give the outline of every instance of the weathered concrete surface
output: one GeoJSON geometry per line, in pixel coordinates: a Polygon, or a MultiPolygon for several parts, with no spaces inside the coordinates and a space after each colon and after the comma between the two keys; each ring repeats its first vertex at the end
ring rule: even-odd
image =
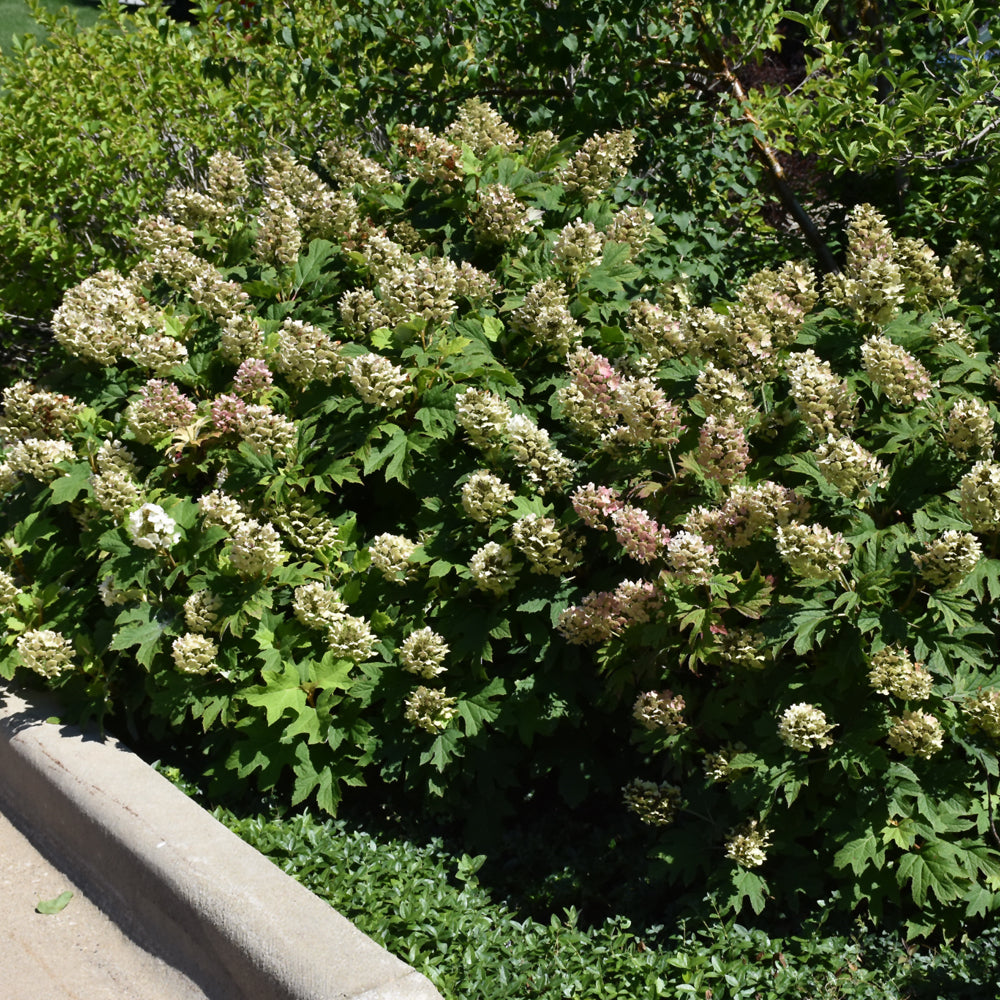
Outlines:
{"type": "MultiPolygon", "coordinates": [[[[188,978],[212,1000],[441,1000],[429,981],[366,937],[353,925],[238,838],[123,746],[45,720],[54,710],[10,689],[0,691],[0,807],[128,936],[188,978]]],[[[34,996],[60,996],[40,990],[34,996]]]]}

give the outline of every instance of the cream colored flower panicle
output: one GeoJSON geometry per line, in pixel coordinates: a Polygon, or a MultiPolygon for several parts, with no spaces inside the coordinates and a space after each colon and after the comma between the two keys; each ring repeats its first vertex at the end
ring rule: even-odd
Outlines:
{"type": "Polygon", "coordinates": [[[474,97],[463,102],[454,120],[445,131],[446,136],[454,142],[467,145],[477,157],[482,157],[491,150],[498,147],[506,152],[513,152],[521,148],[522,142],[516,131],[503,120],[493,107],[479,98],[474,97]]]}
{"type": "Polygon", "coordinates": [[[557,269],[574,281],[598,265],[602,259],[603,237],[596,230],[593,224],[578,219],[563,227],[553,244],[552,253],[553,262],[557,269]]]}
{"type": "Polygon", "coordinates": [[[893,696],[907,700],[924,700],[930,696],[933,685],[933,678],[923,665],[912,660],[906,650],[900,650],[894,646],[886,646],[871,657],[868,679],[871,687],[879,693],[893,696]]]}
{"type": "Polygon", "coordinates": [[[514,498],[514,494],[510,487],[498,477],[486,470],[476,470],[461,488],[461,500],[463,509],[468,516],[478,522],[489,522],[507,509],[514,498]]]}
{"type": "Polygon", "coordinates": [[[469,569],[476,587],[481,590],[500,596],[512,589],[516,582],[516,574],[512,566],[512,557],[510,549],[495,542],[488,542],[473,554],[469,564],[469,569]]]}
{"type": "Polygon", "coordinates": [[[324,583],[317,581],[296,588],[293,597],[293,608],[296,619],[307,628],[323,631],[339,616],[347,612],[347,607],[333,589],[324,583]]]}
{"type": "Polygon", "coordinates": [[[640,694],[633,706],[632,717],[647,731],[661,730],[670,735],[675,735],[688,726],[683,717],[685,701],[681,695],[675,695],[670,691],[649,691],[640,694]]]}
{"type": "Polygon", "coordinates": [[[824,437],[832,434],[838,435],[853,426],[856,416],[856,400],[845,382],[836,376],[828,362],[818,356],[810,349],[789,355],[785,363],[790,392],[802,421],[815,436],[824,437]]]}
{"type": "Polygon", "coordinates": [[[962,517],[970,523],[975,531],[990,532],[1000,528],[1000,464],[992,461],[978,461],[959,483],[959,509],[962,517]]]}
{"type": "Polygon", "coordinates": [[[371,659],[377,638],[372,631],[370,623],[362,617],[348,614],[336,614],[328,625],[326,637],[329,648],[339,658],[361,663],[371,659]]]}
{"type": "Polygon", "coordinates": [[[713,546],[707,543],[700,536],[688,531],[680,531],[673,535],[666,544],[666,560],[672,572],[679,581],[688,584],[707,584],[718,570],[718,559],[713,546]]]}
{"type": "Polygon", "coordinates": [[[457,422],[465,431],[472,443],[478,448],[485,450],[499,444],[512,413],[506,401],[489,391],[470,388],[456,396],[455,405],[457,422]]]}
{"type": "Polygon", "coordinates": [[[18,608],[18,596],[20,591],[11,575],[4,570],[0,570],[0,616],[15,613],[18,608]]]}
{"type": "Polygon", "coordinates": [[[891,718],[892,726],[886,740],[891,747],[906,756],[914,756],[928,759],[943,748],[944,734],[943,728],[935,716],[921,711],[907,711],[900,717],[891,718]]]}
{"type": "Polygon", "coordinates": [[[337,351],[338,343],[316,326],[296,320],[286,319],[279,330],[276,348],[268,357],[274,370],[284,374],[293,384],[303,387],[314,381],[328,384],[343,370],[343,363],[337,351]]]}
{"type": "Polygon", "coordinates": [[[923,553],[913,553],[913,560],[924,580],[931,584],[947,588],[958,585],[975,567],[982,555],[982,548],[973,534],[954,530],[947,530],[937,539],[925,544],[923,553]]]}
{"type": "Polygon", "coordinates": [[[520,236],[531,232],[540,221],[542,214],[541,210],[528,208],[508,186],[493,183],[482,188],[478,195],[478,209],[472,219],[474,232],[480,241],[506,246],[520,236]]]}
{"type": "Polygon", "coordinates": [[[991,455],[993,450],[995,424],[987,405],[976,397],[959,398],[949,410],[947,427],[944,432],[944,440],[955,452],[960,459],[991,455]]]}
{"type": "Polygon", "coordinates": [[[390,533],[382,533],[371,540],[368,550],[371,558],[371,564],[387,581],[398,582],[413,575],[417,567],[409,561],[419,545],[404,536],[390,533]]]}
{"type": "Polygon", "coordinates": [[[218,647],[215,642],[204,635],[197,633],[187,633],[172,642],[172,655],[177,670],[181,673],[195,675],[207,674],[217,667],[215,659],[218,654],[218,647]]]}
{"type": "Polygon", "coordinates": [[[854,499],[870,493],[883,486],[888,481],[888,472],[879,462],[876,457],[848,436],[837,437],[831,434],[816,450],[816,459],[823,476],[844,496],[854,499]]]}
{"type": "Polygon", "coordinates": [[[574,466],[550,441],[548,432],[543,428],[538,427],[528,416],[517,414],[510,417],[505,428],[510,449],[515,462],[520,466],[523,476],[543,489],[561,489],[571,476],[574,466]]]}
{"type": "Polygon", "coordinates": [[[644,779],[635,779],[623,787],[623,798],[626,808],[637,815],[644,824],[655,826],[666,826],[671,824],[675,818],[680,805],[681,797],[680,789],[666,782],[658,784],[644,779]]]}
{"type": "Polygon", "coordinates": [[[285,555],[281,548],[281,539],[277,530],[270,523],[261,523],[253,518],[239,523],[233,528],[228,554],[230,563],[240,576],[245,579],[268,575],[284,561],[285,555]]]}
{"type": "Polygon", "coordinates": [[[561,179],[568,192],[578,191],[587,201],[596,198],[614,186],[625,174],[636,153],[635,135],[630,131],[602,134],[596,134],[586,141],[565,167],[561,179]]]}
{"type": "Polygon", "coordinates": [[[444,660],[449,651],[449,646],[440,635],[427,626],[410,633],[399,647],[400,660],[405,670],[428,680],[432,679],[445,671],[444,660]]]}
{"type": "Polygon", "coordinates": [[[15,441],[7,448],[5,465],[8,471],[8,475],[23,474],[44,482],[52,481],[61,474],[56,465],[62,462],[72,461],[76,458],[73,447],[68,441],[31,438],[15,441]]]}
{"type": "Polygon", "coordinates": [[[24,666],[43,677],[51,679],[63,674],[74,666],[72,659],[73,647],[69,640],[59,631],[46,630],[32,630],[24,632],[17,638],[16,647],[24,666]]]}
{"type": "Polygon", "coordinates": [[[820,524],[805,525],[793,523],[777,527],[777,546],[779,553],[794,574],[805,579],[830,580],[837,578],[851,558],[850,546],[839,533],[835,533],[820,524]]]}
{"type": "Polygon", "coordinates": [[[405,372],[386,358],[376,354],[371,353],[353,357],[346,365],[346,372],[359,397],[366,403],[380,408],[391,409],[400,405],[409,393],[410,389],[409,379],[405,372]]]}
{"type": "Polygon", "coordinates": [[[933,387],[929,374],[922,364],[910,353],[884,336],[874,336],[866,339],[861,348],[862,364],[872,382],[882,390],[894,407],[909,407],[930,397],[933,387]]]}
{"type": "Polygon", "coordinates": [[[218,613],[222,605],[221,599],[209,590],[201,590],[193,593],[184,601],[183,610],[187,627],[190,632],[203,634],[217,629],[219,614],[218,613]]]}
{"type": "Polygon", "coordinates": [[[7,439],[61,439],[74,428],[85,407],[70,396],[37,389],[27,381],[21,380],[3,390],[3,414],[0,418],[0,435],[7,439]]]}
{"type": "Polygon", "coordinates": [[[405,700],[404,718],[413,725],[432,734],[442,732],[457,715],[457,698],[449,696],[442,690],[419,686],[405,700]]]}
{"type": "Polygon", "coordinates": [[[90,477],[91,487],[95,502],[103,509],[113,514],[116,518],[121,519],[142,504],[142,492],[138,484],[127,475],[115,470],[102,474],[95,474],[90,477]]]}
{"type": "Polygon", "coordinates": [[[1000,741],[1000,690],[982,690],[962,703],[962,709],[968,720],[968,726],[972,732],[981,732],[993,740],[1000,741]]]}
{"type": "Polygon", "coordinates": [[[824,713],[815,706],[807,703],[796,703],[786,709],[779,720],[778,735],[782,742],[792,749],[803,752],[807,752],[832,745],[834,739],[828,735],[837,726],[828,722],[824,713]]]}
{"type": "Polygon", "coordinates": [[[759,820],[751,820],[738,829],[731,831],[726,841],[726,856],[744,868],[760,867],[766,860],[766,850],[770,843],[774,831],[762,825],[759,820]]]}
{"type": "Polygon", "coordinates": [[[512,527],[511,532],[515,546],[527,559],[531,572],[542,575],[560,576],[565,572],[571,572],[583,559],[575,549],[567,544],[554,519],[529,514],[516,521],[512,527]]]}

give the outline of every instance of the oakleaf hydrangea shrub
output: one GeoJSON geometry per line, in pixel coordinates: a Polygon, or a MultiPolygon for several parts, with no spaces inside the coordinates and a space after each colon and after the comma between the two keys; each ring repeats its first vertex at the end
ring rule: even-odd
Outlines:
{"type": "Polygon", "coordinates": [[[609,199],[635,150],[629,133],[595,135],[577,147],[549,133],[518,136],[485,103],[470,101],[444,133],[399,126],[378,163],[334,138],[310,165],[275,150],[256,183],[232,154],[216,153],[205,189],[172,191],[163,214],[137,222],[134,240],[144,253],[130,273],[102,270],[68,292],[52,323],[72,362],[55,389],[18,383],[3,394],[3,675],[32,671],[94,713],[116,713],[143,735],[200,740],[216,785],[253,783],[333,812],[347,787],[377,780],[493,824],[505,805],[531,794],[615,803],[620,823],[647,827],[651,875],[735,905],[828,892],[874,913],[902,896],[918,931],[946,914],[985,915],[1000,900],[1000,856],[993,817],[1000,724],[992,600],[1000,594],[1000,464],[994,460],[997,379],[979,317],[961,305],[957,273],[918,240],[897,240],[871,208],[852,214],[844,273],[822,280],[797,262],[757,274],[729,301],[698,305],[677,272],[652,208],[609,199]]]}

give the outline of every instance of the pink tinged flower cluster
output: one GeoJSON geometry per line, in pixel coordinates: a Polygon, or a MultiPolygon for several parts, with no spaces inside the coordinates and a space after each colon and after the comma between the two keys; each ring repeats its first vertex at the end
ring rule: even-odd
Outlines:
{"type": "Polygon", "coordinates": [[[662,601],[653,582],[624,580],[613,592],[595,592],[587,595],[580,605],[568,608],[560,616],[557,629],[572,645],[600,645],[619,635],[630,625],[647,623],[662,601]]]}
{"type": "Polygon", "coordinates": [[[610,487],[597,486],[592,482],[577,488],[570,497],[575,512],[588,527],[603,531],[609,530],[603,521],[610,518],[612,514],[623,509],[624,503],[618,491],[610,487]]]}
{"type": "Polygon", "coordinates": [[[213,400],[211,406],[212,423],[220,433],[238,432],[241,425],[246,420],[246,403],[238,396],[231,394],[223,394],[213,400]]]}
{"type": "Polygon", "coordinates": [[[139,398],[131,403],[126,410],[126,420],[131,431],[140,443],[147,444],[189,424],[195,417],[196,407],[193,401],[179,391],[175,385],[159,379],[152,379],[141,389],[139,398]]]}
{"type": "Polygon", "coordinates": [[[699,535],[686,531],[680,531],[668,541],[666,558],[669,566],[674,575],[680,582],[688,584],[703,584],[709,582],[718,569],[718,560],[713,546],[705,542],[699,535]]]}
{"type": "Polygon", "coordinates": [[[258,358],[248,358],[241,363],[234,378],[233,388],[236,395],[245,398],[253,398],[265,391],[273,385],[273,374],[265,361],[258,358]]]}
{"type": "Polygon", "coordinates": [[[648,564],[658,556],[670,540],[670,531],[660,525],[643,510],[628,504],[624,504],[611,512],[610,519],[616,539],[628,555],[640,562],[648,564]]]}
{"type": "Polygon", "coordinates": [[[880,387],[892,405],[899,407],[911,406],[931,396],[932,385],[929,373],[913,355],[884,336],[874,336],[867,339],[861,348],[862,364],[873,383],[880,387]]]}
{"type": "Polygon", "coordinates": [[[705,476],[724,485],[729,485],[742,476],[750,463],[749,446],[743,428],[731,414],[721,419],[714,415],[708,415],[699,433],[699,443],[696,455],[698,463],[705,476]]]}

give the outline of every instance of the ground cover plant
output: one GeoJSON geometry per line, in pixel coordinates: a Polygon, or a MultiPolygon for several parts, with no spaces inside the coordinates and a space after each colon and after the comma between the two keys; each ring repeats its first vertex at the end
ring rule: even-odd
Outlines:
{"type": "MultiPolygon", "coordinates": [[[[9,52],[15,49],[14,36],[22,36],[26,34],[38,34],[39,28],[24,0],[4,0],[0,5],[0,51],[9,52]]],[[[65,7],[71,10],[80,27],[85,28],[95,24],[98,16],[98,4],[89,0],[70,0],[66,3],[55,0],[43,0],[43,7],[53,15],[65,7]]]]}
{"type": "Polygon", "coordinates": [[[143,256],[128,275],[105,269],[67,293],[51,324],[72,361],[46,390],[21,382],[4,391],[4,675],[33,670],[86,713],[116,716],[135,733],[197,744],[216,790],[249,782],[333,812],[346,789],[374,780],[431,809],[494,829],[531,794],[615,808],[646,828],[650,877],[731,909],[795,906],[836,891],[844,906],[878,915],[901,902],[912,934],[959,926],[996,908],[999,867],[993,810],[1000,703],[992,660],[998,580],[993,371],[981,314],[959,302],[979,263],[974,247],[958,244],[945,264],[919,239],[898,239],[868,206],[852,214],[844,271],[821,282],[800,263],[756,274],[731,301],[697,304],[646,206],[611,201],[634,151],[627,131],[564,144],[547,132],[520,135],[476,99],[441,133],[400,125],[380,162],[334,139],[308,168],[278,150],[261,167],[220,151],[197,188],[177,189],[133,234],[143,256]]]}

